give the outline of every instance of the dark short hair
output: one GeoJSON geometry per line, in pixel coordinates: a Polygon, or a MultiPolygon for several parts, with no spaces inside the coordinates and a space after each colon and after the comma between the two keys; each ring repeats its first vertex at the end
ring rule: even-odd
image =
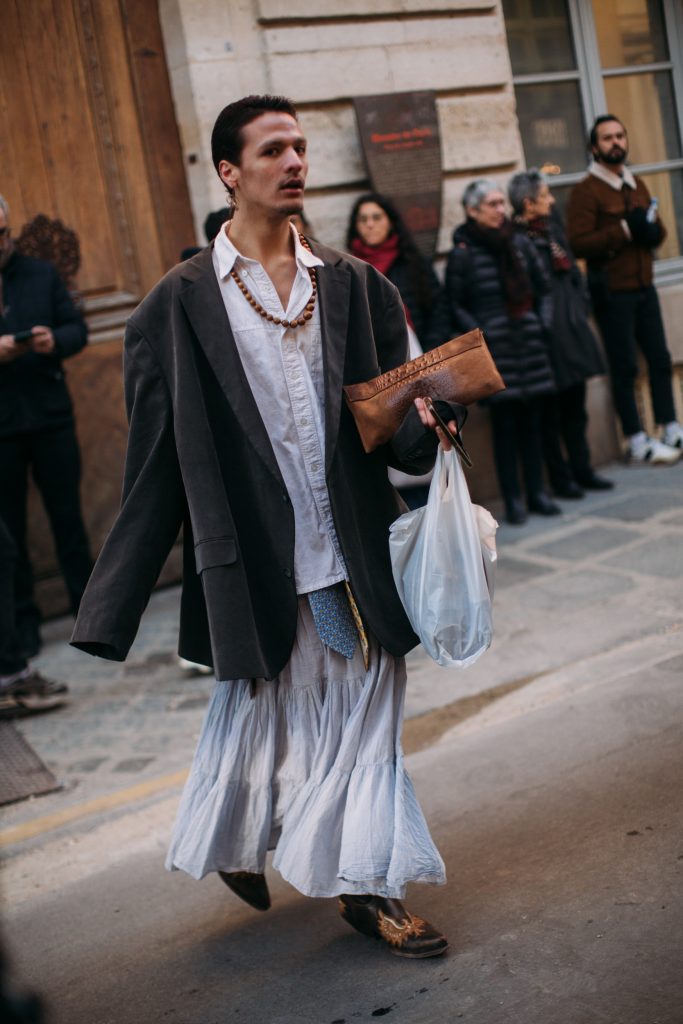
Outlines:
{"type": "Polygon", "coordinates": [[[217,236],[222,226],[231,216],[231,211],[226,207],[219,210],[210,212],[207,216],[203,225],[206,238],[209,243],[217,236]]]}
{"type": "Polygon", "coordinates": [[[618,123],[626,130],[624,124],[617,116],[607,113],[596,118],[590,130],[589,137],[589,149],[597,145],[597,130],[600,125],[607,122],[614,121],[618,123]]]}
{"type": "Polygon", "coordinates": [[[266,112],[279,112],[288,114],[297,120],[297,111],[292,101],[282,96],[260,95],[250,95],[232,103],[223,108],[215,122],[211,138],[212,159],[217,172],[221,159],[238,165],[244,143],[241,129],[266,112]]]}

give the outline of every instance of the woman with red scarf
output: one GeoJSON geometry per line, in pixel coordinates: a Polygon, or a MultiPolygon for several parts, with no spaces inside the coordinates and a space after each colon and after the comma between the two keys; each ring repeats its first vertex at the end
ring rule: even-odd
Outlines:
{"type": "MultiPolygon", "coordinates": [[[[351,211],[347,236],[347,249],[355,256],[370,264],[389,279],[397,288],[403,302],[409,331],[409,358],[415,358],[426,351],[447,341],[452,335],[447,307],[439,298],[442,290],[432,266],[419,252],[397,209],[389,199],[377,193],[366,193],[356,201],[351,211]]],[[[388,475],[411,510],[426,503],[431,474],[414,478],[391,468],[388,475]]]]}
{"type": "Polygon", "coordinates": [[[370,264],[383,274],[397,287],[405,307],[407,322],[412,333],[410,352],[411,358],[446,341],[451,337],[449,320],[443,303],[438,302],[441,287],[432,266],[419,252],[397,209],[389,199],[379,194],[366,193],[356,201],[351,211],[347,237],[347,249],[355,256],[370,264]]]}
{"type": "Polygon", "coordinates": [[[553,320],[549,281],[530,241],[516,232],[505,214],[505,196],[495,182],[481,178],[470,183],[462,195],[467,220],[455,230],[446,272],[446,290],[454,326],[460,334],[480,326],[506,388],[486,401],[491,415],[495,461],[500,488],[505,503],[507,521],[515,525],[526,521],[527,511],[546,516],[559,514],[562,510],[544,493],[541,427],[542,400],[556,391],[547,344],[547,333],[553,320]],[[522,465],[526,501],[522,498],[517,461],[522,465]]]}

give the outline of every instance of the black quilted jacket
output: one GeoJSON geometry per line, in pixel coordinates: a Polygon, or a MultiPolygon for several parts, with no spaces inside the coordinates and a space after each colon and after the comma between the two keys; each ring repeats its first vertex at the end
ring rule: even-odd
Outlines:
{"type": "Polygon", "coordinates": [[[512,320],[507,312],[503,287],[496,261],[488,248],[472,242],[458,227],[453,234],[453,247],[448,259],[446,274],[446,294],[455,333],[463,333],[477,327],[481,328],[498,369],[506,385],[506,390],[491,397],[488,402],[530,399],[551,393],[556,389],[546,339],[552,324],[552,303],[549,281],[530,241],[524,236],[515,236],[515,244],[525,262],[535,295],[534,308],[517,320],[512,320]]]}

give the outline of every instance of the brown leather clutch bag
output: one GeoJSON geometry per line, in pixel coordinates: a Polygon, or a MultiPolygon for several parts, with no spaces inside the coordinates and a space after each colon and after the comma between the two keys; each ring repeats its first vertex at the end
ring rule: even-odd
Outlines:
{"type": "Polygon", "coordinates": [[[475,329],[419,356],[412,360],[368,381],[343,387],[345,398],[356,423],[365,451],[369,453],[382,444],[390,440],[400,425],[415,397],[425,397],[468,405],[504,389],[505,385],[494,363],[481,330],[475,329]]]}

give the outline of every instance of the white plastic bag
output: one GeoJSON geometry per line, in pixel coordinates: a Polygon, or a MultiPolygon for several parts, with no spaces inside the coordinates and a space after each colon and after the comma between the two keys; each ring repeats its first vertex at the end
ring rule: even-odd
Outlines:
{"type": "Polygon", "coordinates": [[[478,659],[490,646],[492,638],[492,613],[491,604],[496,557],[495,538],[496,522],[486,510],[472,504],[463,471],[455,451],[445,452],[439,448],[427,505],[403,515],[391,525],[389,542],[394,579],[407,616],[428,654],[440,665],[450,667],[465,667],[478,659]]]}

